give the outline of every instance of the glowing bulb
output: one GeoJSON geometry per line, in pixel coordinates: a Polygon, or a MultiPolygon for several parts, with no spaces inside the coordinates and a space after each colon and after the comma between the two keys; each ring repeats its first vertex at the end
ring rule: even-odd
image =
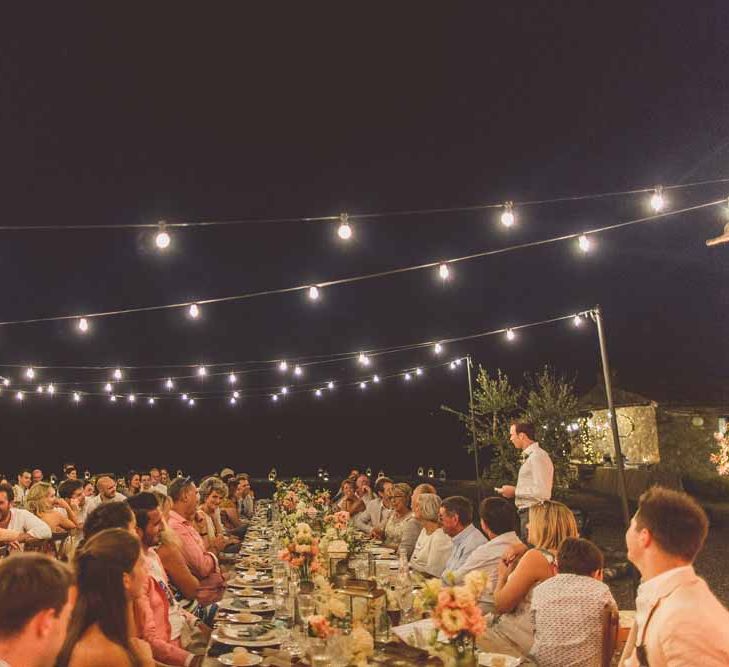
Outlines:
{"type": "Polygon", "coordinates": [[[198,376],[203,377],[207,375],[207,368],[204,366],[200,366],[197,368],[197,372],[198,376]]]}
{"type": "Polygon", "coordinates": [[[458,357],[455,361],[456,366],[460,366],[462,362],[463,361],[459,358],[458,357]]]}
{"type": "Polygon", "coordinates": [[[116,395],[112,394],[110,397],[110,402],[117,402],[117,398],[116,395]]]}
{"type": "Polygon", "coordinates": [[[6,387],[8,387],[10,384],[11,383],[9,378],[4,378],[3,381],[3,385],[6,387]]]}
{"type": "Polygon", "coordinates": [[[78,328],[82,333],[86,333],[87,332],[89,328],[89,324],[87,318],[83,317],[78,320],[78,328]]]}
{"type": "Polygon", "coordinates": [[[233,398],[237,399],[241,396],[240,395],[238,391],[234,391],[232,397],[233,395],[233,398]]]}
{"type": "Polygon", "coordinates": [[[271,397],[273,402],[277,402],[278,400],[278,396],[277,394],[273,394],[271,397]]]}
{"type": "Polygon", "coordinates": [[[16,400],[21,401],[24,399],[24,395],[22,391],[18,391],[16,394],[16,400]]]}
{"type": "Polygon", "coordinates": [[[368,356],[363,352],[361,352],[358,357],[358,361],[360,365],[365,366],[365,367],[370,365],[370,360],[368,356]]]}
{"type": "Polygon", "coordinates": [[[321,397],[322,396],[322,392],[321,389],[316,389],[314,393],[317,398],[321,397]]]}
{"type": "Polygon", "coordinates": [[[281,388],[280,392],[282,395],[286,395],[288,392],[288,388],[285,386],[281,388]]]}
{"type": "Polygon", "coordinates": [[[170,235],[166,230],[166,226],[164,222],[159,222],[158,231],[155,237],[155,243],[157,247],[162,250],[166,249],[170,245],[171,239],[170,235]]]}
{"type": "Polygon", "coordinates": [[[662,187],[657,187],[654,192],[650,199],[650,205],[653,211],[657,213],[664,209],[666,203],[663,195],[663,191],[662,187]]]}
{"type": "Polygon", "coordinates": [[[582,252],[586,253],[590,250],[591,246],[591,241],[588,236],[583,234],[579,236],[578,240],[578,244],[579,248],[582,252]]]}
{"type": "Polygon", "coordinates": [[[53,384],[49,384],[47,388],[47,393],[51,395],[54,395],[55,393],[55,387],[53,384]]]}
{"type": "Polygon", "coordinates": [[[514,340],[515,336],[515,334],[513,330],[509,328],[509,329],[506,330],[506,336],[507,340],[511,341],[514,340]]]}
{"type": "Polygon", "coordinates": [[[302,376],[303,372],[303,370],[300,365],[296,365],[294,369],[294,375],[298,377],[302,376]]]}
{"type": "Polygon", "coordinates": [[[191,408],[192,407],[195,405],[195,400],[194,398],[190,398],[188,402],[188,404],[191,408]]]}
{"type": "Polygon", "coordinates": [[[407,371],[404,375],[404,380],[406,381],[410,381],[411,379],[411,374],[408,372],[407,371]]]}
{"type": "Polygon", "coordinates": [[[231,396],[229,400],[229,401],[231,405],[235,405],[237,402],[237,400],[235,396],[231,396]]]}
{"type": "Polygon", "coordinates": [[[451,361],[449,365],[450,369],[453,370],[456,368],[456,365],[454,361],[451,361]]]}
{"type": "Polygon", "coordinates": [[[156,403],[156,399],[153,397],[149,397],[148,399],[148,403],[149,405],[153,405],[156,403]]]}
{"type": "Polygon", "coordinates": [[[444,281],[448,279],[450,275],[450,271],[448,265],[444,263],[441,263],[438,270],[439,272],[439,277],[444,281]]]}
{"type": "Polygon", "coordinates": [[[113,389],[113,387],[111,383],[106,383],[104,390],[107,392],[111,392],[113,389]]]}
{"type": "Polygon", "coordinates": [[[33,368],[31,367],[29,367],[26,371],[26,373],[25,374],[28,379],[33,379],[35,376],[35,372],[33,368]]]}
{"type": "Polygon", "coordinates": [[[373,377],[373,382],[375,383],[379,383],[380,381],[380,379],[378,375],[376,373],[373,377]]]}
{"type": "Polygon", "coordinates": [[[308,291],[308,295],[311,300],[316,300],[318,299],[320,295],[319,288],[316,286],[311,286],[308,291]]]}
{"type": "Polygon", "coordinates": [[[118,381],[122,379],[122,373],[121,369],[118,368],[114,370],[113,374],[113,378],[118,381]]]}
{"type": "Polygon", "coordinates": [[[165,385],[168,390],[172,390],[174,387],[174,383],[172,379],[170,378],[168,378],[165,384],[165,385]]]}
{"type": "Polygon", "coordinates": [[[359,383],[360,389],[364,390],[366,387],[366,382],[363,381],[359,383]]]}
{"type": "Polygon", "coordinates": [[[129,394],[128,397],[128,401],[131,403],[135,403],[136,399],[136,398],[135,394],[129,394]]]}
{"type": "Polygon", "coordinates": [[[81,398],[80,394],[78,392],[74,392],[73,395],[73,401],[77,403],[80,402],[81,398]]]}
{"type": "Polygon", "coordinates": [[[340,224],[338,228],[338,236],[343,240],[349,240],[352,235],[352,229],[348,221],[348,216],[345,212],[340,215],[340,224]]]}
{"type": "Polygon", "coordinates": [[[501,223],[506,227],[510,227],[514,224],[515,220],[515,216],[513,210],[513,202],[506,202],[504,205],[504,210],[501,216],[501,223]]]}
{"type": "Polygon", "coordinates": [[[421,376],[423,373],[422,369],[419,366],[415,371],[416,375],[421,376]]]}
{"type": "Polygon", "coordinates": [[[183,393],[181,397],[181,398],[183,401],[187,401],[188,400],[188,396],[187,393],[183,393]]]}
{"type": "Polygon", "coordinates": [[[189,306],[188,312],[189,316],[193,319],[197,319],[200,315],[200,311],[199,306],[195,303],[194,303],[189,306]]]}
{"type": "Polygon", "coordinates": [[[577,313],[574,317],[573,321],[575,326],[577,327],[581,326],[582,322],[582,317],[578,314],[577,313]]]}
{"type": "Polygon", "coordinates": [[[434,353],[437,355],[441,354],[443,350],[443,346],[439,343],[436,343],[434,346],[434,353]]]}
{"type": "Polygon", "coordinates": [[[37,393],[43,393],[44,391],[44,389],[42,385],[38,385],[37,390],[36,388],[37,393]]]}
{"type": "Polygon", "coordinates": [[[237,382],[237,377],[235,373],[230,373],[228,377],[228,380],[230,384],[236,384],[237,382]]]}
{"type": "Polygon", "coordinates": [[[280,362],[279,361],[278,367],[279,371],[284,372],[286,372],[288,368],[288,363],[284,360],[280,362]]]}
{"type": "Polygon", "coordinates": [[[334,388],[334,383],[333,381],[329,381],[327,385],[327,386],[329,390],[333,390],[334,388]]]}

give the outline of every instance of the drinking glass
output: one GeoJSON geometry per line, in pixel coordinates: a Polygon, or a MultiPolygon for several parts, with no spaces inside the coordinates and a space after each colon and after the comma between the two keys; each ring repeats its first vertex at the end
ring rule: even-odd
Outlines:
{"type": "Polygon", "coordinates": [[[390,576],[390,569],[388,561],[375,561],[375,574],[378,585],[383,588],[388,584],[390,576]]]}
{"type": "Polygon", "coordinates": [[[314,596],[309,594],[298,594],[298,603],[299,615],[305,632],[308,626],[308,618],[316,613],[315,599],[314,596]]]}

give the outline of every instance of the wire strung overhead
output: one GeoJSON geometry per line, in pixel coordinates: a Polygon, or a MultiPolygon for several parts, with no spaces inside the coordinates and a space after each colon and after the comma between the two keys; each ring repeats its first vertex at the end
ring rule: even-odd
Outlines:
{"type": "Polygon", "coordinates": [[[572,240],[576,240],[580,250],[586,254],[592,249],[592,236],[635,225],[649,223],[715,206],[726,204],[726,198],[710,201],[676,210],[666,211],[662,191],[655,190],[651,200],[651,205],[655,212],[651,215],[581,231],[474,253],[467,255],[396,268],[365,274],[321,281],[314,285],[310,283],[219,297],[212,297],[189,302],[181,302],[77,314],[52,316],[15,320],[0,321],[0,326],[6,326],[71,320],[75,320],[78,329],[83,335],[89,332],[92,320],[107,317],[175,309],[186,309],[189,319],[199,319],[202,305],[236,302],[259,297],[306,291],[310,299],[317,300],[323,288],[356,283],[406,273],[436,268],[439,277],[444,283],[450,278],[453,265],[464,262],[572,240]]]}

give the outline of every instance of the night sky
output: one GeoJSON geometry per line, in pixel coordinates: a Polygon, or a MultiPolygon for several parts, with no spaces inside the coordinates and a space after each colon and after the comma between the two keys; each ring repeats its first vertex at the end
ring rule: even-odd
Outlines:
{"type": "MultiPolygon", "coordinates": [[[[357,213],[519,201],[729,177],[729,12],[725,1],[697,3],[532,2],[530,8],[499,9],[475,3],[371,5],[278,5],[268,12],[224,4],[194,12],[161,3],[116,11],[107,3],[75,11],[47,4],[41,12],[4,11],[0,36],[0,225],[88,225],[332,215],[345,210],[355,219],[353,241],[341,243],[333,223],[270,223],[174,231],[172,247],[163,255],[154,250],[150,230],[0,231],[0,321],[179,302],[311,283],[458,256],[636,218],[646,213],[646,195],[521,208],[511,230],[499,224],[497,211],[356,220],[357,213]]],[[[46,365],[139,365],[213,363],[300,357],[394,346],[509,326],[602,305],[617,384],[657,400],[692,403],[728,401],[729,245],[707,248],[703,241],[719,234],[725,221],[718,207],[597,236],[595,252],[581,257],[571,242],[458,264],[445,287],[430,270],[326,289],[315,305],[300,292],[207,307],[199,321],[190,321],[182,310],[115,317],[92,322],[92,332],[81,337],[70,322],[0,327],[0,363],[46,365]]],[[[472,473],[460,426],[438,406],[466,407],[466,372],[431,369],[411,387],[396,379],[365,391],[344,387],[318,403],[308,392],[275,404],[252,396],[233,408],[222,398],[189,408],[176,400],[152,408],[88,396],[77,409],[64,397],[31,396],[20,406],[7,390],[0,399],[1,470],[9,474],[21,463],[56,469],[64,459],[95,470],[161,464],[202,474],[227,464],[262,475],[274,464],[281,474],[308,473],[325,464],[334,473],[355,464],[402,474],[422,464],[446,468],[452,476],[472,473]]],[[[447,357],[469,353],[491,371],[502,367],[514,380],[547,364],[576,377],[581,392],[595,384],[600,366],[594,329],[563,323],[525,331],[511,344],[500,337],[449,346],[447,357]]],[[[729,196],[729,183],[671,192],[670,205],[679,208],[729,196]]],[[[308,369],[304,382],[353,381],[363,373],[350,361],[308,369]]],[[[41,370],[39,381],[93,381],[85,390],[99,392],[110,372],[41,370]]],[[[434,362],[425,350],[379,359],[367,376],[434,362]]],[[[140,378],[168,375],[164,370],[135,371],[119,392],[162,392],[161,383],[142,384],[140,378]]],[[[252,394],[283,383],[277,371],[247,375],[242,386],[252,394]]],[[[226,387],[223,379],[185,383],[191,394],[226,387]]],[[[20,370],[4,369],[19,384],[20,370]]]]}

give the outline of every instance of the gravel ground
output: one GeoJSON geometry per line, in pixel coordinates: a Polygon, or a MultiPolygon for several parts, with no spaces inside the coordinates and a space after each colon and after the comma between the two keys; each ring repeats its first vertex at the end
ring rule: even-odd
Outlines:
{"type": "MultiPolygon", "coordinates": [[[[590,493],[572,491],[562,499],[571,506],[582,508],[588,513],[592,529],[591,539],[606,553],[606,567],[625,561],[625,545],[624,530],[619,501],[613,498],[605,497],[590,493]]],[[[729,578],[726,572],[726,554],[729,547],[729,503],[713,503],[705,506],[711,518],[711,526],[706,544],[695,563],[697,573],[705,578],[712,590],[725,606],[729,607],[729,578]]],[[[630,576],[623,576],[608,582],[620,609],[635,609],[632,581],[630,576]]]]}

